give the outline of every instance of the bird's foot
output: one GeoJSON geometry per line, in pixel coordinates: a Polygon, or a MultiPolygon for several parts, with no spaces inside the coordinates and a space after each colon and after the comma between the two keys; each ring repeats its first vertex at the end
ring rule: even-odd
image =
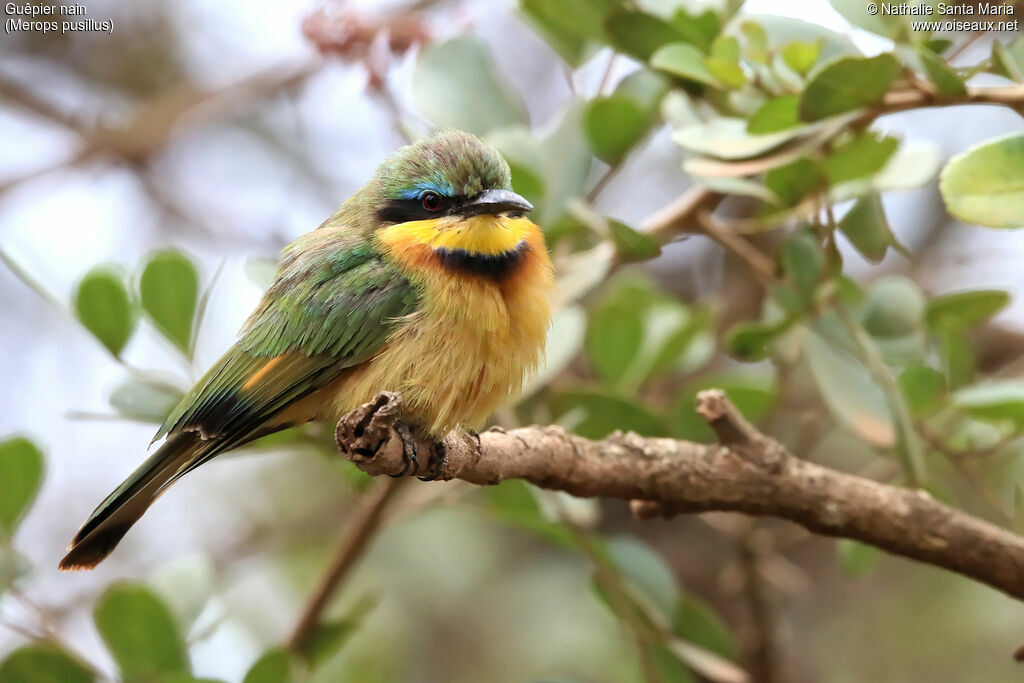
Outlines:
{"type": "Polygon", "coordinates": [[[422,481],[436,481],[442,473],[447,460],[447,450],[442,440],[433,440],[431,443],[431,454],[427,464],[427,471],[425,475],[417,477],[422,481]]]}
{"type": "Polygon", "coordinates": [[[379,439],[373,448],[355,446],[350,448],[351,452],[367,460],[374,458],[379,451],[386,439],[379,439]]]}
{"type": "Polygon", "coordinates": [[[416,446],[415,441],[409,428],[404,422],[399,421],[394,424],[393,429],[399,436],[402,442],[403,460],[403,468],[399,473],[388,475],[394,478],[404,477],[411,473],[416,474],[419,470],[419,462],[416,453],[416,446]]]}

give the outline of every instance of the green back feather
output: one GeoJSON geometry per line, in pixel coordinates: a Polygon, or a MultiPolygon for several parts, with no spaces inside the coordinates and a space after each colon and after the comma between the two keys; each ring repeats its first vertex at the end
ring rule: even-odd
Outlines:
{"type": "Polygon", "coordinates": [[[420,291],[358,234],[345,236],[335,230],[313,232],[300,238],[286,249],[277,277],[246,324],[239,340],[208,372],[170,414],[155,438],[182,430],[195,430],[205,437],[232,440],[252,432],[288,404],[332,382],[345,369],[371,358],[384,344],[399,319],[417,309],[420,291]],[[245,383],[270,360],[281,355],[281,359],[252,387],[245,383]]]}

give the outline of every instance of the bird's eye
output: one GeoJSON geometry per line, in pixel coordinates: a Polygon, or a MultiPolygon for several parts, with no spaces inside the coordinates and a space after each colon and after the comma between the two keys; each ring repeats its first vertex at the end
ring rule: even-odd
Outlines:
{"type": "Polygon", "coordinates": [[[420,197],[421,204],[424,209],[431,212],[439,211],[443,205],[443,199],[439,194],[432,192],[426,192],[420,197]]]}

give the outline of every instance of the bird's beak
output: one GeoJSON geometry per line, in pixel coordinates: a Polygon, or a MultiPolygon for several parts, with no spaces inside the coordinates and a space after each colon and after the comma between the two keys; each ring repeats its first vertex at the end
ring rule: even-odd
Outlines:
{"type": "Polygon", "coordinates": [[[534,208],[532,204],[519,195],[509,190],[499,189],[491,189],[485,191],[460,207],[456,213],[466,217],[483,214],[498,214],[507,212],[520,213],[529,212],[534,208]]]}

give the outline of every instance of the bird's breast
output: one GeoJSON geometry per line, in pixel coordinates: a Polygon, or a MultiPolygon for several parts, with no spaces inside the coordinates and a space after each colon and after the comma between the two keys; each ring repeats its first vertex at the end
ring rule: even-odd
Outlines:
{"type": "Polygon", "coordinates": [[[540,229],[523,219],[530,227],[513,247],[496,254],[483,254],[459,247],[443,247],[406,241],[386,251],[410,278],[423,289],[421,309],[401,321],[382,352],[368,362],[349,371],[333,385],[333,420],[385,389],[401,392],[410,418],[438,435],[460,424],[479,428],[500,403],[519,391],[526,375],[536,369],[541,360],[550,320],[549,298],[553,283],[552,269],[540,229]]]}

